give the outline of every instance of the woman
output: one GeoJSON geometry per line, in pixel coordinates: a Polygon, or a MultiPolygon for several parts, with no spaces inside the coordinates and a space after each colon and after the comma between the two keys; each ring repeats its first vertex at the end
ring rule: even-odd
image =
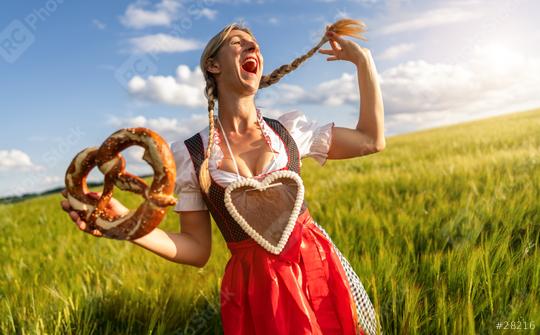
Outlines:
{"type": "MultiPolygon", "coordinates": [[[[321,165],[328,159],[344,159],[380,152],[385,146],[383,127],[383,104],[374,63],[369,50],[339,36],[336,24],[329,27],[321,42],[306,54],[266,76],[262,75],[264,62],[257,42],[249,29],[235,24],[228,25],[209,41],[201,57],[201,67],[206,79],[206,95],[208,99],[209,126],[185,141],[172,143],[177,167],[177,190],[180,200],[176,208],[181,220],[181,233],[169,233],[157,228],[147,235],[132,242],[174,262],[203,267],[209,259],[211,248],[210,212],[220,229],[232,254],[226,268],[221,287],[221,317],[225,334],[343,334],[374,333],[378,327],[371,304],[356,274],[323,229],[313,220],[304,202],[284,249],[278,254],[270,253],[249,235],[230,214],[224,203],[225,187],[233,181],[251,178],[259,180],[275,171],[288,170],[300,174],[300,159],[307,156],[315,157],[321,165]],[[258,89],[272,85],[317,51],[328,56],[327,61],[342,60],[349,61],[356,65],[361,98],[359,122],[354,129],[335,127],[333,123],[322,126],[307,122],[301,112],[287,113],[275,120],[264,117],[253,101],[258,89]],[[319,49],[326,41],[330,42],[331,49],[319,49]],[[214,115],[216,98],[220,114],[214,115]]],[[[101,237],[99,230],[89,231],[84,223],[64,200],[62,206],[81,230],[101,237]]],[[[120,214],[127,210],[116,201],[110,203],[110,210],[120,214]]]]}

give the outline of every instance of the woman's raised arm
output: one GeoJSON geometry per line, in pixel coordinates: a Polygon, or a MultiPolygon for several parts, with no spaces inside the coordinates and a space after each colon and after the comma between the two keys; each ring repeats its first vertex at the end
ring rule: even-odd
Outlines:
{"type": "Polygon", "coordinates": [[[385,148],[386,143],[384,135],[384,110],[382,96],[378,79],[377,71],[370,51],[360,46],[353,41],[344,39],[332,32],[328,32],[328,35],[332,49],[324,50],[322,49],[318,52],[329,55],[327,61],[342,60],[349,61],[356,65],[360,97],[360,111],[359,120],[355,128],[334,127],[332,133],[332,139],[328,154],[328,159],[342,159],[355,157],[369,154],[381,151],[385,148]]]}

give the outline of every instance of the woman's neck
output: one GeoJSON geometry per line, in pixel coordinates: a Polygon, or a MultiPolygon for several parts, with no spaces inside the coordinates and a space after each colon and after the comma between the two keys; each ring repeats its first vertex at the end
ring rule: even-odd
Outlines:
{"type": "Polygon", "coordinates": [[[257,125],[257,114],[254,99],[254,95],[244,96],[234,96],[230,94],[225,94],[218,97],[219,118],[223,127],[227,133],[234,133],[238,135],[242,135],[257,125]]]}

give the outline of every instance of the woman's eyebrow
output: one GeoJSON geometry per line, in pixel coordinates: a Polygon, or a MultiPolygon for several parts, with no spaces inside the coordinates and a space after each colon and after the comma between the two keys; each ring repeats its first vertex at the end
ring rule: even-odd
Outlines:
{"type": "MultiPolygon", "coordinates": [[[[233,38],[237,38],[246,40],[248,38],[242,37],[239,35],[234,35],[236,36],[232,36],[231,39],[232,40],[233,38]]],[[[257,44],[259,44],[257,40],[254,38],[252,38],[251,41],[257,44]]]]}

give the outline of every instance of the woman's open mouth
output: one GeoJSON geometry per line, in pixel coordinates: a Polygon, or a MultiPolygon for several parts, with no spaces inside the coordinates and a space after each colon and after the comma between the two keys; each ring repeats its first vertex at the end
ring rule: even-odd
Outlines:
{"type": "Polygon", "coordinates": [[[252,56],[248,56],[243,62],[241,66],[242,69],[247,72],[253,74],[257,75],[258,66],[258,62],[256,58],[252,56]]]}

